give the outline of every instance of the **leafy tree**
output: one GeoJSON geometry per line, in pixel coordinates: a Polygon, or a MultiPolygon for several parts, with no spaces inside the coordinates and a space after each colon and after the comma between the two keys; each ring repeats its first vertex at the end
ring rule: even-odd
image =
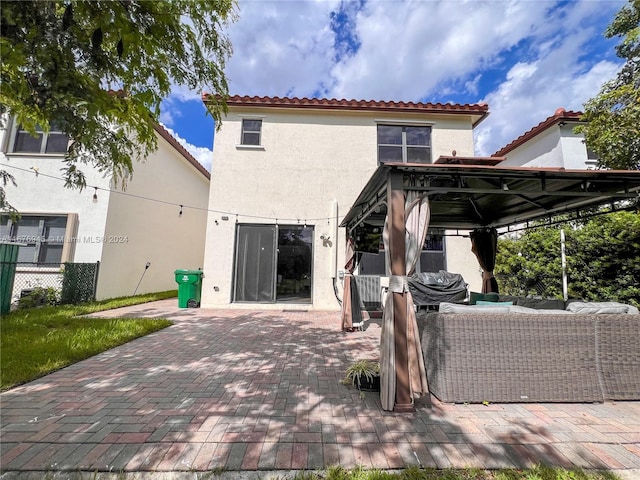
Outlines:
{"type": "Polygon", "coordinates": [[[500,238],[498,248],[495,271],[501,292],[516,295],[539,295],[550,298],[562,298],[562,271],[560,249],[560,227],[549,227],[528,230],[517,239],[500,238]]]}
{"type": "Polygon", "coordinates": [[[583,119],[586,123],[575,130],[584,134],[586,143],[599,157],[599,166],[614,169],[640,169],[640,0],[631,0],[618,13],[605,32],[606,38],[623,37],[622,41],[616,48],[616,54],[626,62],[615,79],[607,82],[603,85],[598,95],[585,104],[583,119]]]}
{"type": "Polygon", "coordinates": [[[626,212],[619,212],[593,218],[577,231],[575,241],[568,245],[567,253],[570,282],[570,295],[592,301],[615,300],[640,306],[640,213],[626,212]]]}
{"type": "MultiPolygon", "coordinates": [[[[569,298],[579,298],[590,301],[617,301],[640,306],[640,213],[622,211],[594,217],[581,225],[573,224],[565,225],[566,247],[569,298]]],[[[539,295],[545,297],[562,298],[560,239],[560,226],[542,227],[526,231],[518,238],[500,238],[495,272],[502,292],[520,295],[539,295]]]]}
{"type": "MultiPolygon", "coordinates": [[[[64,159],[63,172],[67,185],[82,188],[86,185],[80,166],[89,163],[123,184],[132,174],[134,161],[144,157],[157,148],[153,124],[158,121],[160,104],[175,84],[212,93],[207,104],[210,113],[218,123],[226,110],[227,84],[223,69],[232,48],[223,28],[236,17],[234,0],[102,0],[22,1],[2,0],[0,51],[2,57],[0,97],[0,112],[14,116],[22,127],[33,134],[38,126],[47,133],[53,124],[73,139],[64,159]]],[[[13,179],[4,171],[0,176],[4,186],[13,179]]],[[[4,191],[0,191],[0,207],[6,207],[4,191]]]]}

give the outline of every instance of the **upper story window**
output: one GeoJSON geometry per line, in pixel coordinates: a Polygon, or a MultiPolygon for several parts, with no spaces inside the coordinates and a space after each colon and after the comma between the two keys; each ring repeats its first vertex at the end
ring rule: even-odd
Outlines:
{"type": "Polygon", "coordinates": [[[423,251],[427,251],[444,252],[444,232],[437,229],[431,233],[427,234],[423,247],[423,251]]]}
{"type": "Polygon", "coordinates": [[[260,146],[261,144],[261,135],[262,119],[242,119],[241,145],[260,146]]]}
{"type": "Polygon", "coordinates": [[[49,132],[45,133],[38,127],[35,137],[21,127],[20,125],[16,125],[13,130],[9,151],[15,153],[57,154],[63,154],[67,152],[69,141],[69,137],[65,134],[53,123],[49,132]]]}
{"type": "Polygon", "coordinates": [[[377,129],[378,141],[378,159],[379,163],[393,162],[418,163],[431,163],[431,126],[423,126],[378,125],[377,129]]]}
{"type": "Polygon", "coordinates": [[[16,242],[23,244],[19,249],[17,262],[22,263],[47,264],[59,264],[69,260],[70,249],[64,249],[65,243],[69,243],[71,234],[74,214],[70,215],[23,215],[17,220],[13,220],[7,215],[0,216],[0,240],[16,242]]]}

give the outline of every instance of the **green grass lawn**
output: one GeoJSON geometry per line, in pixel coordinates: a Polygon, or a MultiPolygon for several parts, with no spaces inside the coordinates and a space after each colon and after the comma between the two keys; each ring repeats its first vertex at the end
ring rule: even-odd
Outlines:
{"type": "MultiPolygon", "coordinates": [[[[586,472],[578,469],[570,470],[560,468],[541,466],[523,470],[507,469],[491,471],[476,469],[443,469],[411,467],[398,471],[388,471],[358,467],[351,469],[335,466],[326,470],[290,472],[283,474],[277,474],[266,471],[259,477],[272,480],[620,480],[617,476],[609,472],[586,472]]],[[[121,472],[117,474],[101,472],[76,472],[71,478],[79,480],[139,480],[138,473],[121,472]]],[[[224,469],[215,469],[207,472],[191,472],[194,479],[207,480],[238,478],[243,478],[235,472],[228,472],[224,469]]],[[[57,473],[47,472],[41,480],[54,480],[58,478],[57,473]]]]}
{"type": "Polygon", "coordinates": [[[491,471],[479,469],[444,469],[411,467],[397,472],[391,472],[375,469],[366,469],[358,467],[354,469],[348,469],[338,466],[319,472],[302,472],[293,476],[293,480],[617,480],[617,476],[610,472],[599,472],[591,471],[587,472],[579,469],[568,469],[544,466],[541,465],[533,468],[520,470],[512,469],[506,469],[491,471]]]}
{"type": "Polygon", "coordinates": [[[2,391],[40,377],[74,363],[134,339],[165,328],[171,324],[169,320],[155,319],[102,319],[81,317],[88,314],[120,307],[139,304],[162,299],[176,297],[176,291],[164,292],[112,299],[79,305],[69,305],[18,310],[2,317],[0,321],[0,390],[2,391]]]}

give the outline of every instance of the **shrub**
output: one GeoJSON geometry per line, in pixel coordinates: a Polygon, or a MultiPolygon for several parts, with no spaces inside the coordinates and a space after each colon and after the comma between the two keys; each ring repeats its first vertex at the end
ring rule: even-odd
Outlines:
{"type": "Polygon", "coordinates": [[[60,295],[59,291],[52,287],[36,287],[20,298],[18,302],[18,308],[22,309],[39,307],[44,306],[53,306],[59,304],[60,300],[60,295]]]}

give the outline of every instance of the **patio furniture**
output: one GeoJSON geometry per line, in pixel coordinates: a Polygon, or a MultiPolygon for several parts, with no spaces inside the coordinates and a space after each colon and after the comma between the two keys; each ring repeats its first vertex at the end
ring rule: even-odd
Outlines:
{"type": "Polygon", "coordinates": [[[422,345],[430,392],[443,402],[601,402],[605,400],[640,400],[640,315],[624,314],[576,314],[559,312],[547,314],[488,313],[429,313],[421,319],[422,328],[422,345]]]}

